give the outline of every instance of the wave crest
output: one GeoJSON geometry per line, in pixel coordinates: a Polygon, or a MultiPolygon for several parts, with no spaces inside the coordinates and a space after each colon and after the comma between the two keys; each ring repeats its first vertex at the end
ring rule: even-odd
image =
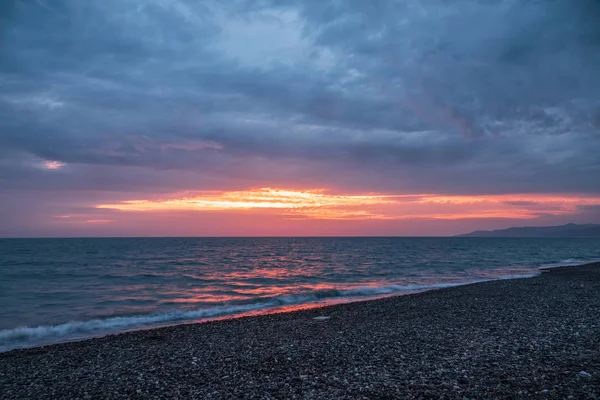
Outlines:
{"type": "MultiPolygon", "coordinates": [[[[490,280],[485,279],[475,281],[425,285],[394,285],[378,287],[363,287],[340,290],[336,289],[324,290],[301,294],[275,297],[266,297],[255,299],[251,304],[228,304],[207,308],[192,310],[173,310],[168,312],[134,316],[123,316],[83,321],[73,321],[52,326],[20,327],[12,329],[0,330],[0,351],[6,351],[14,349],[87,338],[131,330],[161,326],[184,322],[189,322],[225,316],[233,316],[248,312],[260,310],[270,310],[292,305],[315,303],[320,300],[345,298],[349,300],[399,293],[413,292],[451,287],[490,280]]],[[[530,277],[537,274],[501,277],[495,279],[509,279],[521,277],[530,277]]]]}

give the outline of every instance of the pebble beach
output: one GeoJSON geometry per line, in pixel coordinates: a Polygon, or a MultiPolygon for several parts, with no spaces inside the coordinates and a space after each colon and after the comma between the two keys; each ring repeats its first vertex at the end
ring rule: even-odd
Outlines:
{"type": "Polygon", "coordinates": [[[600,262],[583,266],[550,269],[533,278],[492,281],[408,295],[288,312],[131,332],[87,340],[0,353],[0,399],[401,399],[600,399],[600,262]]]}

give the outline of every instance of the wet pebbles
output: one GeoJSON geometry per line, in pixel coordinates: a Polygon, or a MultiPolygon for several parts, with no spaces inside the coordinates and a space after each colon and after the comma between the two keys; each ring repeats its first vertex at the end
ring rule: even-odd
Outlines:
{"type": "Polygon", "coordinates": [[[301,311],[134,332],[83,341],[9,352],[0,354],[0,399],[195,399],[249,398],[262,399],[333,399],[337,398],[388,399],[404,398],[493,399],[549,398],[600,399],[600,263],[587,266],[552,270],[535,278],[482,283],[412,295],[301,311]]]}

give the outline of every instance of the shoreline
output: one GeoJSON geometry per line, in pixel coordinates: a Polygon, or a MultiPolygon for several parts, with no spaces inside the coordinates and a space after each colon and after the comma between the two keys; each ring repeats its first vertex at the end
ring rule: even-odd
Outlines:
{"type": "MultiPolygon", "coordinates": [[[[331,297],[327,297],[304,302],[264,306],[259,303],[255,304],[251,303],[244,305],[224,305],[223,308],[249,307],[247,310],[229,313],[225,312],[220,315],[152,323],[124,328],[104,329],[97,332],[75,332],[59,337],[49,337],[21,345],[17,345],[11,348],[4,348],[0,344],[0,354],[16,350],[28,349],[82,341],[140,331],[150,330],[181,325],[194,324],[248,317],[292,312],[352,303],[376,300],[389,297],[406,296],[414,294],[494,281],[532,278],[549,269],[558,268],[563,266],[550,266],[546,267],[540,267],[536,273],[530,274],[501,276],[494,278],[471,281],[441,284],[434,284],[426,286],[416,286],[410,289],[393,290],[388,287],[374,287],[373,289],[384,290],[378,294],[331,297]]],[[[37,333],[44,330],[55,330],[60,331],[73,324],[107,323],[112,320],[161,316],[163,314],[149,314],[131,317],[123,317],[119,316],[102,319],[96,319],[81,321],[72,321],[55,325],[42,325],[34,327],[22,327],[10,329],[0,330],[0,334],[14,332],[15,336],[41,336],[37,333]]],[[[206,311],[210,313],[213,309],[199,310],[198,312],[206,311]]]]}
{"type": "Polygon", "coordinates": [[[293,311],[247,316],[133,331],[119,334],[0,353],[0,398],[162,398],[341,398],[419,398],[436,397],[517,398],[524,397],[547,398],[593,398],[600,395],[600,262],[580,266],[547,268],[533,278],[495,280],[421,292],[293,311]],[[315,321],[320,316],[329,318],[315,321]]]}

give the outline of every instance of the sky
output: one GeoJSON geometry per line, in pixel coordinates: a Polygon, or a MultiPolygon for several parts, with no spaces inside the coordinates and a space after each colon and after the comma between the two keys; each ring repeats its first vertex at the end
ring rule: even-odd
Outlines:
{"type": "Polygon", "coordinates": [[[450,235],[480,229],[600,222],[600,0],[230,0],[4,0],[0,2],[0,237],[86,236],[209,236],[450,235]]]}

